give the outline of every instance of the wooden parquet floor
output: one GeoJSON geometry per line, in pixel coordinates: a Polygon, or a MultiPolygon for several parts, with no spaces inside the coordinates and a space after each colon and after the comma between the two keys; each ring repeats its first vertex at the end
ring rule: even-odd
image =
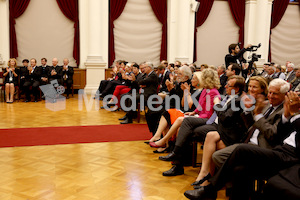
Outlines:
{"type": "MultiPolygon", "coordinates": [[[[0,148],[0,200],[143,200],[161,200],[186,199],[183,194],[185,190],[192,189],[190,185],[196,178],[199,168],[186,167],[184,175],[173,177],[164,177],[160,174],[171,167],[170,163],[158,160],[159,155],[152,153],[153,149],[146,145],[141,141],[132,141],[130,142],[116,142],[81,144],[56,145],[24,147],[0,148]]],[[[113,124],[119,124],[118,118],[123,116],[125,112],[111,112],[104,110],[95,110],[94,106],[89,112],[83,105],[83,110],[79,110],[77,95],[66,101],[66,110],[54,112],[45,108],[45,101],[33,103],[16,102],[12,104],[0,103],[0,128],[50,127],[57,126],[75,126],[113,124]]],[[[218,199],[224,199],[224,191],[220,191],[218,199]]],[[[143,116],[140,123],[146,123],[143,116]]]]}

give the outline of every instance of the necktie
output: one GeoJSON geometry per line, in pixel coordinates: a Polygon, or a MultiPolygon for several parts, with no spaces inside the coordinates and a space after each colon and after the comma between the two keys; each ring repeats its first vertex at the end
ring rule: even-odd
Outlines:
{"type": "MultiPolygon", "coordinates": [[[[245,141],[245,143],[247,143],[251,140],[250,139],[257,128],[256,129],[253,125],[248,132],[248,135],[245,141]]],[[[274,107],[270,107],[264,114],[264,118],[267,119],[274,109],[274,107]]]]}
{"type": "MultiPolygon", "coordinates": [[[[216,120],[217,116],[216,112],[214,112],[211,117],[210,117],[206,123],[207,124],[211,124],[216,120]]],[[[230,96],[226,96],[221,102],[220,105],[223,106],[224,106],[229,97],[230,96]]]]}

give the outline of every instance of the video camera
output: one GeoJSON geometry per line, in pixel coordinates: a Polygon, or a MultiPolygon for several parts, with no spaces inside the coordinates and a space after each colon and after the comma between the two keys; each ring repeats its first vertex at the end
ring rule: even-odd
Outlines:
{"type": "MultiPolygon", "coordinates": [[[[259,57],[260,59],[261,57],[262,56],[255,53],[251,53],[253,54],[251,55],[247,58],[252,60],[248,63],[253,63],[257,61],[258,61],[259,57]]],[[[260,43],[256,46],[254,46],[254,45],[246,49],[246,51],[254,52],[258,50],[258,48],[262,47],[261,46],[261,43],[260,43]]]]}

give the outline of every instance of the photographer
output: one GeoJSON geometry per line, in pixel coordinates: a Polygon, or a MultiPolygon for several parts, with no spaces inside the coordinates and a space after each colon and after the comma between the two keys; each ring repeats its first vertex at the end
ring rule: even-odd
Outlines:
{"type": "Polygon", "coordinates": [[[225,57],[226,70],[230,64],[231,63],[236,63],[241,66],[242,63],[246,63],[246,61],[243,57],[243,55],[248,49],[249,48],[253,46],[250,44],[246,45],[245,48],[241,49],[240,50],[239,43],[237,44],[230,44],[228,48],[229,54],[228,53],[225,57]]]}

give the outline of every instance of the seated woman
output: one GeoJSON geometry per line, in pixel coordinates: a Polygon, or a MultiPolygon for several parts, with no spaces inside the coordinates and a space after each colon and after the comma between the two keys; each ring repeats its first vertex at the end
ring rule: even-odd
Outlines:
{"type": "Polygon", "coordinates": [[[8,62],[8,66],[6,69],[5,67],[3,73],[5,89],[6,99],[6,103],[13,103],[14,98],[15,86],[18,82],[18,75],[16,71],[17,63],[16,59],[14,58],[10,58],[8,62]]]}
{"type": "MultiPolygon", "coordinates": [[[[219,95],[218,88],[220,87],[220,83],[218,75],[216,71],[211,69],[206,69],[201,72],[197,72],[194,74],[199,74],[200,87],[204,88],[203,89],[200,96],[199,100],[199,104],[197,108],[192,112],[190,112],[186,113],[186,116],[191,116],[195,115],[195,117],[204,118],[205,118],[209,119],[213,113],[213,102],[215,98],[215,97],[219,97],[220,93],[219,95]]],[[[160,138],[161,133],[157,132],[150,140],[150,146],[155,147],[161,147],[165,146],[168,142],[168,141],[173,135],[177,133],[178,130],[181,125],[184,118],[184,116],[179,116],[173,124],[171,128],[167,133],[161,140],[157,141],[156,140],[160,138]]]]}
{"type": "MultiPolygon", "coordinates": [[[[204,186],[208,184],[207,179],[213,174],[214,170],[214,164],[212,161],[212,154],[217,150],[225,148],[229,144],[225,144],[221,139],[220,134],[216,131],[212,131],[207,133],[205,140],[203,149],[202,164],[200,172],[196,180],[192,185],[200,185],[204,186]]],[[[248,89],[248,94],[254,98],[257,98],[258,94],[262,94],[266,97],[268,93],[268,85],[266,81],[263,77],[255,76],[251,77],[249,82],[248,89]]]]}

